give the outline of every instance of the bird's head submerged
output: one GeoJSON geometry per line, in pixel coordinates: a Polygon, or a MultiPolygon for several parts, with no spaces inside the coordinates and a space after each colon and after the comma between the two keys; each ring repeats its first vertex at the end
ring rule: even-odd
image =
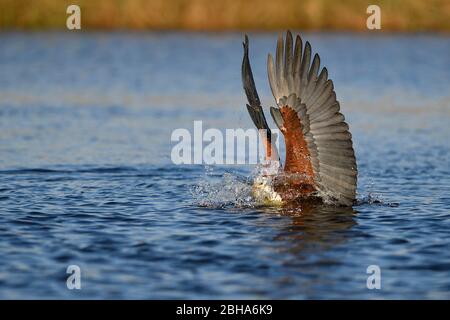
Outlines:
{"type": "Polygon", "coordinates": [[[270,205],[273,204],[282,204],[283,200],[280,194],[275,191],[274,184],[275,178],[280,172],[280,165],[279,161],[274,161],[268,160],[264,165],[260,167],[258,172],[254,180],[252,190],[253,195],[257,202],[270,205]]]}

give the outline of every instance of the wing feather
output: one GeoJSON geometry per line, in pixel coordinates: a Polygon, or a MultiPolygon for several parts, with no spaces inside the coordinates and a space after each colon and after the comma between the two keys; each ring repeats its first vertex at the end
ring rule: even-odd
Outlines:
{"type": "Polygon", "coordinates": [[[336,98],[333,82],[328,76],[328,69],[320,67],[321,59],[317,53],[312,56],[311,44],[307,41],[304,46],[300,36],[296,35],[294,49],[292,35],[288,30],[284,46],[283,36],[278,37],[275,64],[270,53],[268,59],[268,74],[270,86],[278,108],[271,108],[271,114],[278,127],[283,128],[283,116],[278,110],[287,106],[296,111],[301,124],[301,130],[307,145],[316,183],[319,189],[333,196],[340,204],[351,205],[356,196],[357,168],[351,133],[343,115],[340,111],[340,106],[336,98]]]}

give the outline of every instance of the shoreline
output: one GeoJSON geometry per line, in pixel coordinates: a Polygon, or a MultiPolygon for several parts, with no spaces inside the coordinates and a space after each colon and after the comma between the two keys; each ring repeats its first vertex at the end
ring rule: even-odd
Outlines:
{"type": "MultiPolygon", "coordinates": [[[[366,32],[431,32],[450,33],[450,3],[443,0],[399,0],[395,1],[381,0],[374,1],[366,0],[349,0],[342,2],[327,0],[287,0],[279,2],[260,0],[233,0],[227,1],[201,0],[154,0],[150,1],[134,0],[123,1],[103,0],[78,0],[77,4],[81,11],[81,30],[112,30],[161,31],[224,32],[261,31],[266,32],[289,29],[311,31],[366,32]],[[381,30],[373,31],[367,29],[366,21],[369,16],[366,8],[372,4],[379,5],[381,12],[381,30]]],[[[26,31],[33,30],[66,30],[67,8],[73,2],[66,0],[43,0],[30,2],[23,0],[0,0],[0,31],[18,29],[26,31]]]]}

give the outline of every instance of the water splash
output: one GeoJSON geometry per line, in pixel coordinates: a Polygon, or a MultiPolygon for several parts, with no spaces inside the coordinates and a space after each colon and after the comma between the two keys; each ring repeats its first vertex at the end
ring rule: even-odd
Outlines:
{"type": "Polygon", "coordinates": [[[365,184],[363,188],[364,190],[361,195],[358,191],[357,193],[356,206],[365,205],[365,204],[374,205],[379,205],[384,206],[395,207],[399,206],[399,204],[395,202],[391,202],[385,199],[382,194],[376,191],[375,189],[375,185],[372,179],[369,179],[369,183],[365,184]]]}
{"type": "Polygon", "coordinates": [[[384,199],[382,195],[371,191],[367,191],[364,195],[357,195],[356,204],[354,205],[358,206],[366,204],[373,205],[377,205],[393,207],[398,207],[400,203],[393,202],[387,201],[389,200],[384,199]]]}
{"type": "Polygon", "coordinates": [[[191,187],[190,191],[194,199],[194,203],[199,206],[205,207],[216,208],[235,207],[244,208],[249,207],[254,208],[257,204],[252,195],[252,188],[251,179],[227,172],[220,175],[215,174],[211,168],[208,168],[205,174],[205,178],[198,184],[191,187]]]}
{"type": "Polygon", "coordinates": [[[276,174],[279,170],[280,166],[278,161],[269,161],[262,164],[256,165],[251,173],[247,176],[243,176],[233,172],[217,173],[212,166],[205,166],[205,174],[202,181],[189,189],[194,199],[194,204],[201,206],[213,208],[223,208],[227,207],[246,208],[254,208],[263,204],[254,197],[252,190],[254,180],[261,176],[272,175],[276,174]]]}
{"type": "MultiPolygon", "coordinates": [[[[268,206],[267,202],[262,201],[256,197],[253,192],[253,183],[262,177],[269,175],[274,175],[278,173],[279,167],[275,164],[266,163],[257,165],[249,175],[245,176],[240,175],[234,172],[217,172],[213,166],[205,166],[204,171],[204,175],[199,183],[190,187],[190,192],[194,200],[194,204],[202,207],[217,208],[225,208],[229,207],[242,208],[253,208],[261,206],[268,206]]],[[[357,194],[354,206],[367,205],[377,205],[393,207],[399,206],[399,203],[391,202],[383,198],[382,194],[375,191],[373,182],[370,182],[362,187],[363,191],[357,194]]],[[[334,193],[323,191],[317,191],[317,196],[321,198],[324,204],[330,206],[339,206],[334,193]]]]}

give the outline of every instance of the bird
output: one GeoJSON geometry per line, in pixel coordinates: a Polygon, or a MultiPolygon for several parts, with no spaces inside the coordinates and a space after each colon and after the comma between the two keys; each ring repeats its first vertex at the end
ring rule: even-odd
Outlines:
{"type": "Polygon", "coordinates": [[[340,111],[340,105],[336,98],[333,82],[328,76],[327,67],[320,68],[320,57],[318,53],[312,54],[311,45],[307,40],[304,45],[301,36],[297,35],[294,42],[292,34],[288,29],[285,39],[281,33],[278,37],[275,59],[268,53],[267,70],[269,83],[275,102],[275,106],[270,107],[270,113],[279,131],[283,134],[286,152],[284,165],[282,165],[274,140],[273,134],[268,124],[257,92],[249,59],[249,40],[246,34],[243,43],[244,51],[241,74],[243,86],[248,103],[246,104],[247,110],[254,124],[259,131],[264,143],[266,168],[253,182],[253,194],[257,199],[270,203],[289,203],[314,199],[330,202],[339,206],[351,206],[355,203],[357,183],[357,166],[351,133],[343,115],[340,111]]]}

